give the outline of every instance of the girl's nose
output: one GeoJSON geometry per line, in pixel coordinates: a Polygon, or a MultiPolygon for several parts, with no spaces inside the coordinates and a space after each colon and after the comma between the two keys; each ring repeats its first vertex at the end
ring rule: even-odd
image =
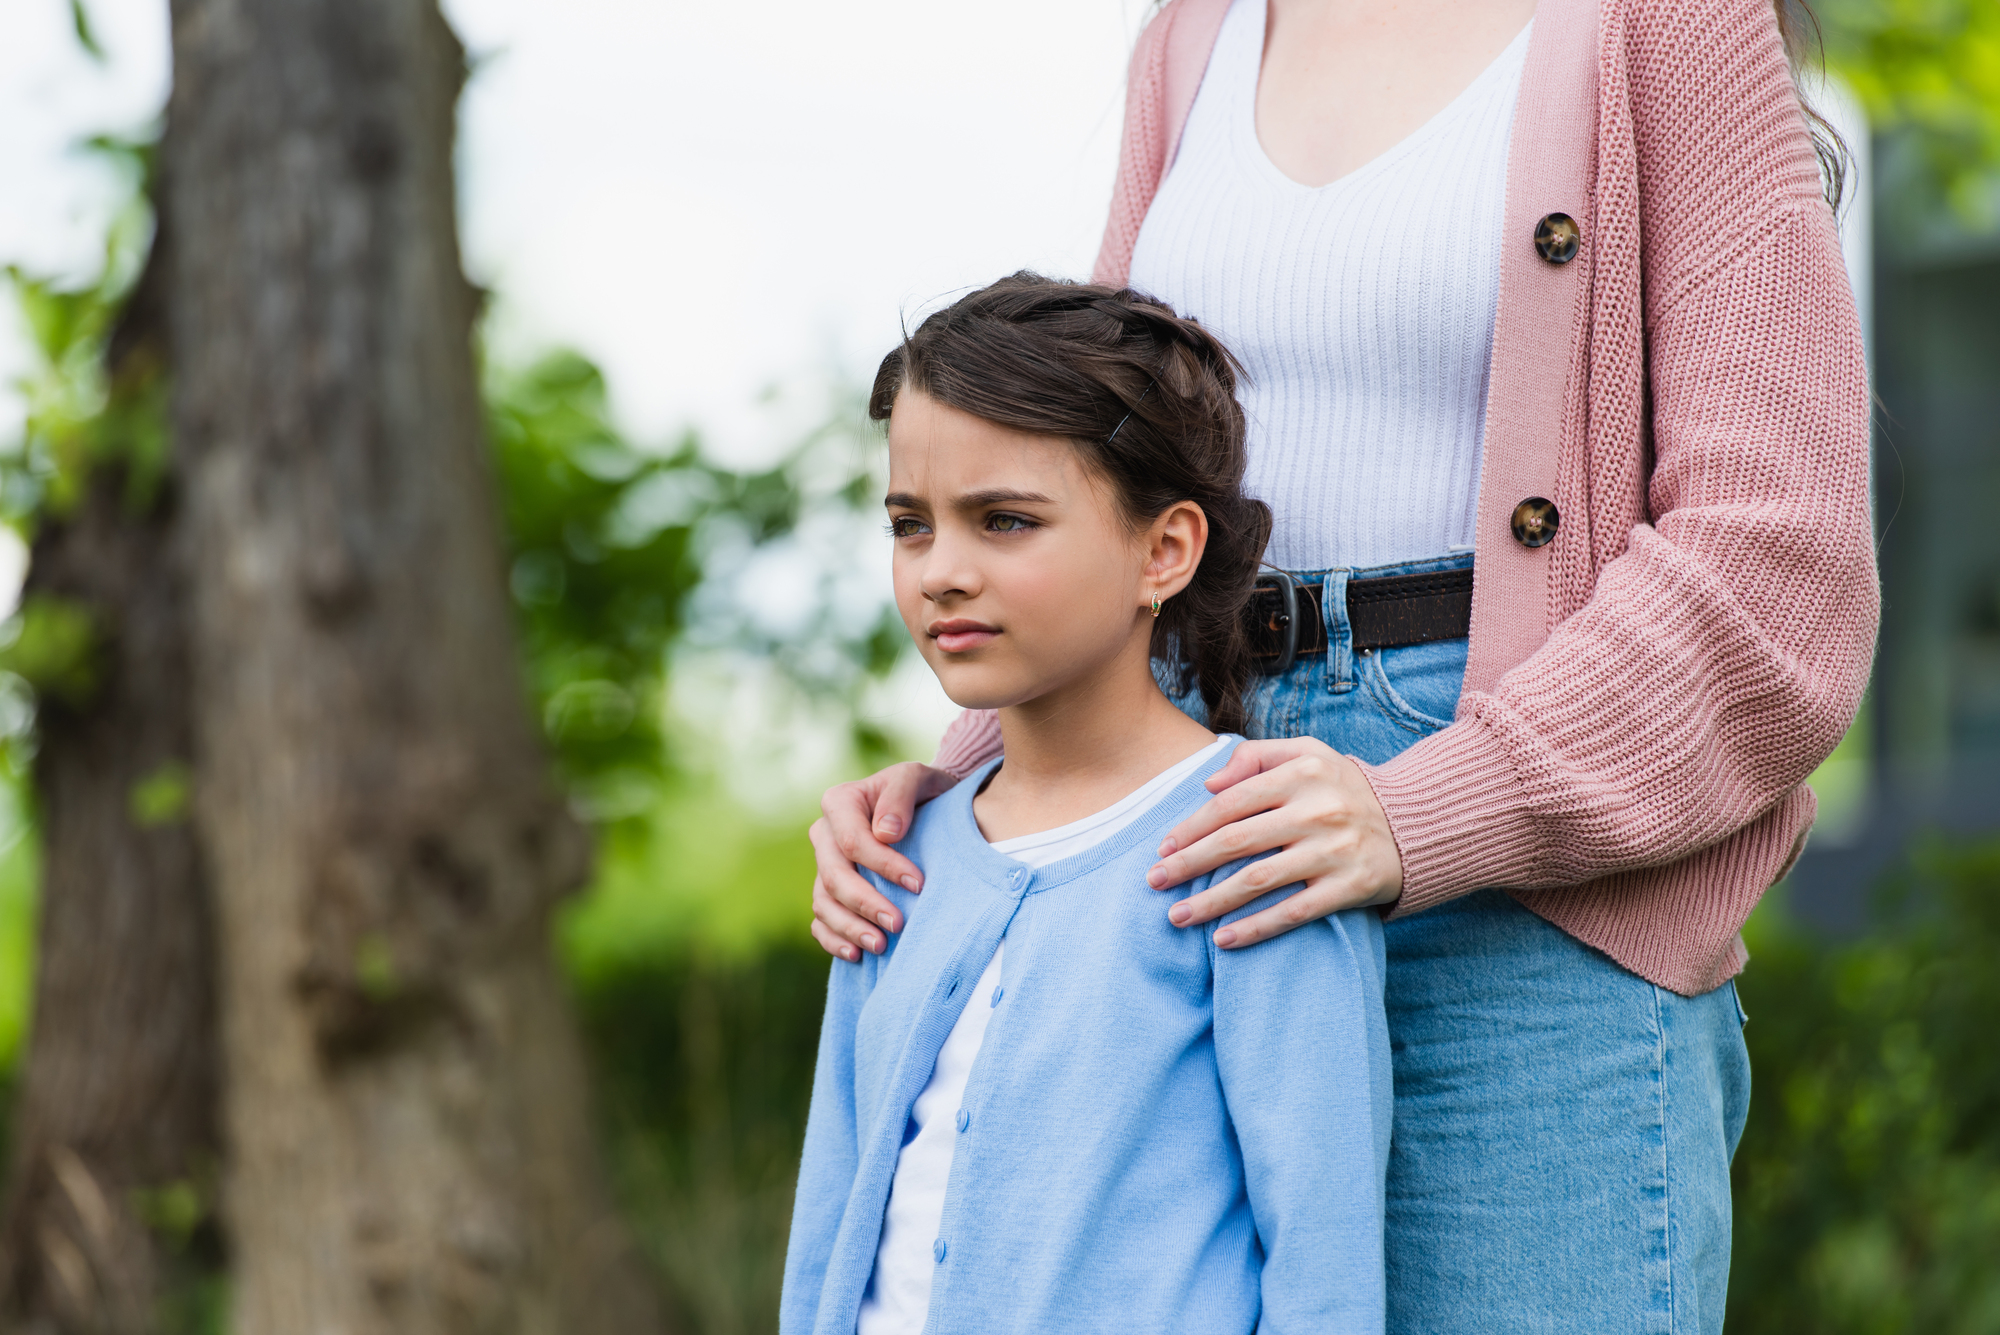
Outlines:
{"type": "Polygon", "coordinates": [[[925,599],[934,603],[970,597],[977,593],[980,582],[977,569],[960,546],[940,536],[933,544],[925,560],[919,586],[925,599]]]}

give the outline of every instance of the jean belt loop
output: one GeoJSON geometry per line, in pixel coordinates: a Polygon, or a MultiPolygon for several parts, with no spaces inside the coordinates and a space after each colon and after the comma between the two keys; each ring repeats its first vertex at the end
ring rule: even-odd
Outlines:
{"type": "Polygon", "coordinates": [[[1347,599],[1350,570],[1344,568],[1327,571],[1322,587],[1322,615],[1327,637],[1326,666],[1328,691],[1334,694],[1345,694],[1357,686],[1347,599]]]}

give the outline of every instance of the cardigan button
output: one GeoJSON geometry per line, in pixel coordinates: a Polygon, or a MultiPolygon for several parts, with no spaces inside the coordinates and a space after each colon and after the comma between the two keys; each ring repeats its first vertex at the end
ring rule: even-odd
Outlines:
{"type": "Polygon", "coordinates": [[[1514,509],[1511,519],[1512,535],[1523,545],[1532,549],[1546,545],[1555,538],[1559,525],[1559,515],[1556,507],[1545,498],[1532,497],[1523,501],[1514,509]]]}
{"type": "Polygon", "coordinates": [[[934,1243],[933,1253],[935,1262],[940,1264],[944,1261],[947,1251],[946,1242],[940,1237],[934,1243]]]}
{"type": "Polygon", "coordinates": [[[1573,218],[1566,214],[1558,212],[1546,215],[1535,225],[1534,244],[1539,254],[1546,262],[1556,265],[1568,264],[1575,256],[1580,246],[1580,228],[1573,218]]]}
{"type": "Polygon", "coordinates": [[[962,1134],[968,1129],[970,1121],[970,1113],[962,1108],[957,1114],[956,1123],[957,1130],[962,1134]]]}

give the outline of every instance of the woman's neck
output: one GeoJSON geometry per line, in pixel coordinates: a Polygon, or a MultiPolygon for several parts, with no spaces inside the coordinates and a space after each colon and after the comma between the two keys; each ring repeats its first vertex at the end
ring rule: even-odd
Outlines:
{"type": "Polygon", "coordinates": [[[982,832],[992,841],[1053,829],[1104,809],[1214,740],[1214,734],[1179,711],[1158,688],[1145,657],[1130,665],[1122,660],[1116,669],[1000,711],[1005,763],[973,805],[982,832]]]}

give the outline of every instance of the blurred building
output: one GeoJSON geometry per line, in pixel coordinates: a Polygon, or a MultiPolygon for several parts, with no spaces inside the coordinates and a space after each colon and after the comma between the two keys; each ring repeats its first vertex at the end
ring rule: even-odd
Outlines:
{"type": "Polygon", "coordinates": [[[1874,440],[1877,525],[1884,605],[1874,680],[1857,733],[1818,783],[1825,816],[1792,878],[1791,904],[1802,916],[1839,931],[1864,923],[1870,890],[1912,837],[1931,831],[1963,834],[2000,831],[2000,230],[1945,204],[1914,145],[1878,138],[1862,205],[1872,204],[1870,346],[1877,405],[1874,440]]]}

